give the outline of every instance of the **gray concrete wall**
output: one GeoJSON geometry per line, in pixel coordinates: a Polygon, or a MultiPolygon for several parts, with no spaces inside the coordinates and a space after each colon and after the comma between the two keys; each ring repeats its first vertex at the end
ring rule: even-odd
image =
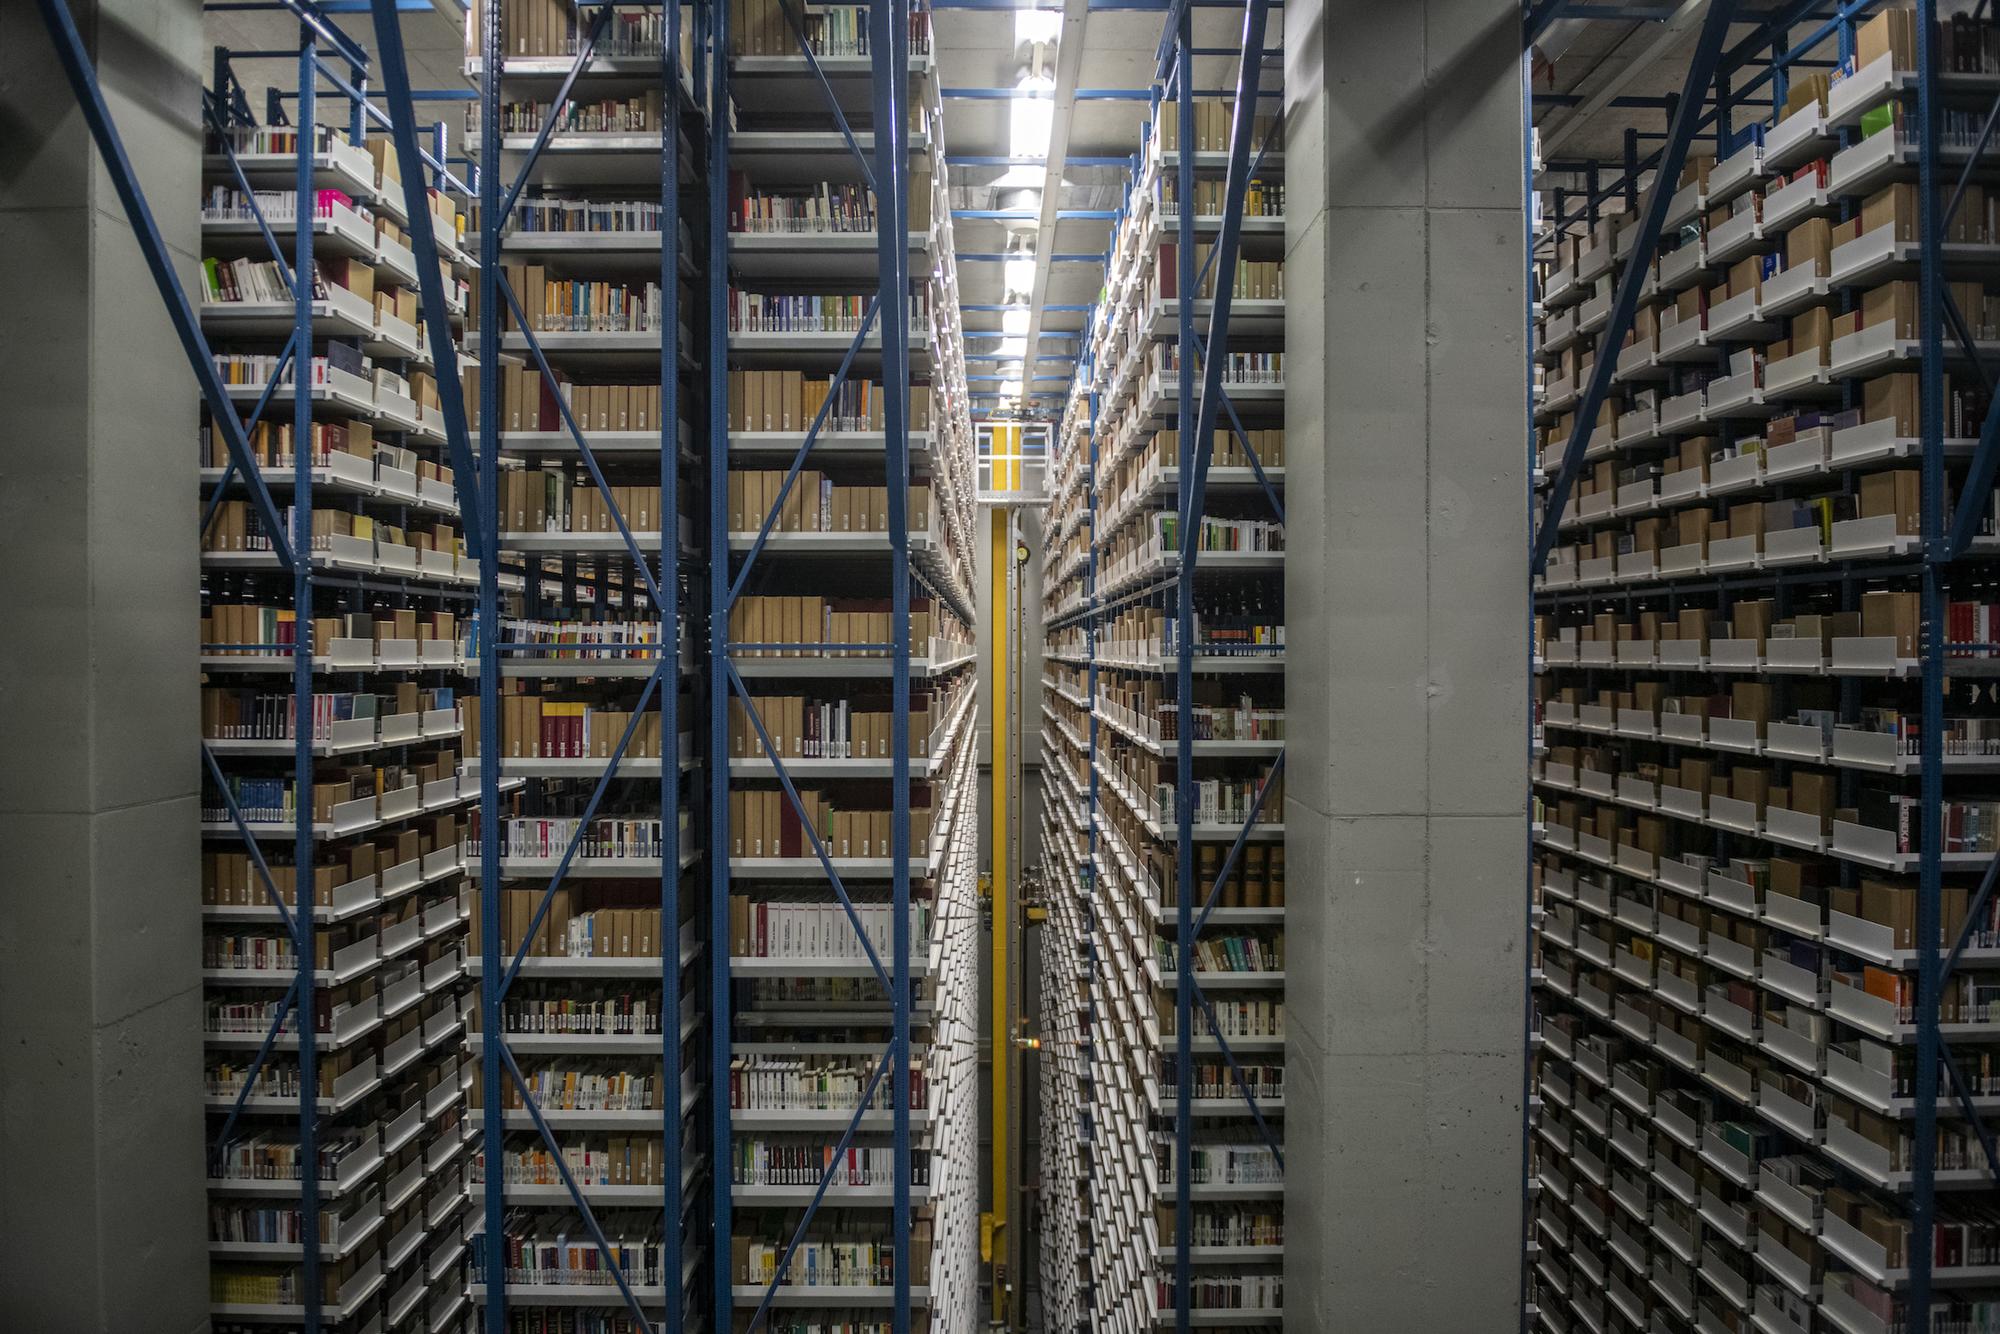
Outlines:
{"type": "MultiPolygon", "coordinates": [[[[207,1279],[202,1147],[198,875],[196,392],[193,379],[33,3],[0,3],[0,287],[9,299],[0,339],[0,551],[9,570],[0,597],[0,845],[12,850],[0,906],[0,1328],[73,1332],[206,1329],[207,1279]]],[[[71,0],[121,133],[191,289],[198,259],[200,7],[197,0],[71,0]]]]}
{"type": "Polygon", "coordinates": [[[1521,1254],[1527,647],[1524,245],[1519,6],[1512,0],[1289,0],[1285,10],[1288,198],[1288,941],[1287,1263],[1287,1329],[1492,1334],[1517,1327],[1521,1254]]]}

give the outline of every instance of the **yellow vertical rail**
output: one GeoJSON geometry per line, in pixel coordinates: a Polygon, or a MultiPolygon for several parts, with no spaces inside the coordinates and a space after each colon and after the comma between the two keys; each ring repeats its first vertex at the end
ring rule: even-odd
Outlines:
{"type": "Polygon", "coordinates": [[[1008,1322],[1010,1304],[1000,1276],[1015,1277],[1004,1269],[1010,1252],[1009,1212],[1014,1186],[1010,1171],[1009,1097],[1013,1044],[1009,1010],[1009,937],[1011,929],[1011,889],[1008,877],[1010,754],[1009,746],[1011,650],[1009,510],[997,505],[990,508],[991,609],[988,641],[991,646],[990,912],[991,930],[991,1105],[992,1151],[991,1180],[993,1315],[997,1321],[1008,1322]]]}

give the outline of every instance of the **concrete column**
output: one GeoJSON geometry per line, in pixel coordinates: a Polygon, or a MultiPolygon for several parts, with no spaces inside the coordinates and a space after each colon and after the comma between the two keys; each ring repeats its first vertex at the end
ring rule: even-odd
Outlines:
{"type": "MultiPolygon", "coordinates": [[[[0,333],[0,553],[9,574],[0,584],[0,845],[9,849],[0,953],[0,1326],[25,1330],[186,1332],[207,1328],[199,928],[196,393],[192,376],[33,3],[0,3],[0,284],[9,305],[0,333]]],[[[118,126],[191,291],[198,259],[199,101],[203,32],[199,0],[70,0],[118,126]]]]}
{"type": "Polygon", "coordinates": [[[1523,153],[1517,0],[1289,0],[1286,6],[1288,569],[1288,842],[1287,1329],[1306,1331],[1423,1330],[1430,1334],[1497,1334],[1517,1327],[1520,1288],[1528,674],[1523,153]]]}

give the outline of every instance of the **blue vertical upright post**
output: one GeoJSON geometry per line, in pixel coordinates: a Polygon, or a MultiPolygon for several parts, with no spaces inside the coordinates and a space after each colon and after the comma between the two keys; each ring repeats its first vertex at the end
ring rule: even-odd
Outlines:
{"type": "Polygon", "coordinates": [[[888,1065],[893,1074],[893,1288],[892,1334],[911,1334],[910,1233],[911,1216],[910,1049],[911,1004],[909,695],[910,691],[910,594],[907,513],[909,480],[907,437],[910,321],[908,279],[908,0],[877,0],[870,7],[879,297],[877,326],[882,348],[884,443],[891,582],[892,760],[892,1029],[888,1065]]]}
{"type": "MultiPolygon", "coordinates": [[[[1191,628],[1194,620],[1193,578],[1186,559],[1191,542],[1197,404],[1195,394],[1196,339],[1195,328],[1195,168],[1197,137],[1193,91],[1191,3],[1180,4],[1174,36],[1173,73],[1177,120],[1178,243],[1176,248],[1178,305],[1177,462],[1180,560],[1176,573],[1176,903],[1176,1090],[1174,1147],[1175,1217],[1174,1321],[1179,1334],[1190,1331],[1191,1241],[1193,1214],[1190,1186],[1191,1166],[1193,982],[1191,969],[1195,884],[1191,628]]],[[[1225,356],[1223,348],[1209,347],[1203,359],[1225,356]]]]}
{"type": "Polygon", "coordinates": [[[499,3],[486,3],[481,10],[479,148],[480,239],[478,366],[480,452],[477,512],[466,519],[480,528],[478,627],[480,690],[480,892],[482,1145],[484,1150],[483,1225],[486,1232],[483,1323],[487,1334],[506,1334],[504,1221],[505,1195],[502,1169],[505,1138],[501,1045],[504,1028],[501,1015],[505,964],[501,936],[501,853],[499,793],[502,763],[499,685],[498,490],[500,339],[502,300],[499,290],[501,154],[501,66],[504,56],[499,3]]]}
{"type": "Polygon", "coordinates": [[[661,245],[659,259],[662,337],[659,370],[661,401],[659,455],[660,512],[660,651],[666,659],[660,687],[661,755],[659,806],[661,825],[661,1104],[664,1144],[663,1244],[661,1270],[663,1328],[677,1327],[683,1307],[682,1272],[683,1161],[680,936],[681,846],[679,820],[682,773],[680,731],[681,644],[679,438],[680,235],[679,148],[681,129],[680,0],[664,0],[661,63],[664,109],[660,158],[661,245]]]}
{"type": "Polygon", "coordinates": [[[1943,436],[1942,218],[1935,167],[1940,135],[1935,40],[1935,0],[1918,0],[1916,19],[1917,109],[1919,143],[1919,285],[1921,360],[1920,397],[1922,566],[1921,571],[1921,868],[1917,917],[1918,987],[1916,1014],[1918,1033],[1913,1146],[1907,1328],[1930,1329],[1939,1071],[1940,938],[1942,862],[1943,594],[1941,584],[1946,551],[1943,436]]]}
{"type": "MultiPolygon", "coordinates": [[[[730,696],[728,640],[730,555],[727,509],[730,434],[727,409],[728,319],[728,199],[730,91],[728,4],[714,0],[708,5],[710,52],[707,248],[707,400],[708,408],[709,658],[710,904],[710,1079],[725,1077],[730,1065],[729,798],[727,702],[730,696]]],[[[732,1321],[731,1273],[732,1205],[727,1168],[731,1145],[730,1109],[724,1091],[716,1088],[711,1099],[711,1153],[713,1322],[718,1331],[732,1321]]]]}
{"type": "Polygon", "coordinates": [[[314,860],[312,744],[312,516],[311,383],[314,279],[313,232],[316,36],[309,24],[299,24],[298,156],[295,164],[293,422],[293,601],[296,627],[292,656],[294,708],[294,883],[297,971],[295,1009],[299,1054],[299,1144],[302,1257],[301,1290],[305,1334],[316,1334],[321,1325],[317,1095],[318,1090],[315,919],[310,869],[314,860]]]}

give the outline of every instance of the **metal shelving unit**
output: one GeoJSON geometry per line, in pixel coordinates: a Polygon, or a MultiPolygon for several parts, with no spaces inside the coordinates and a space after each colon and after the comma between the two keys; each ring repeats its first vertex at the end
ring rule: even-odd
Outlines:
{"type": "MultiPolygon", "coordinates": [[[[1990,226],[1981,208],[2000,93],[1987,16],[1940,19],[1935,3],[1798,5],[1751,13],[1718,0],[1704,17],[1678,98],[1627,100],[1614,115],[1664,113],[1665,131],[1629,128],[1622,162],[1543,162],[1531,183],[1549,195],[1536,240],[1537,498],[1536,989],[1526,1306],[1539,1328],[1871,1334],[1973,1325],[2000,1309],[1980,1230],[2000,1175],[1982,1047],[2000,1033],[1987,1008],[1995,853],[1981,825],[1983,694],[1992,637],[1960,608],[1983,601],[1999,420],[1982,309],[1990,226]]],[[[1529,40],[1567,8],[1553,3],[1530,17],[1529,40]]]]}
{"type": "Polygon", "coordinates": [[[928,14],[899,0],[866,6],[753,6],[750,33],[714,32],[713,85],[721,129],[707,144],[706,176],[729,188],[710,197],[706,240],[708,411],[708,476],[708,803],[711,843],[709,917],[717,932],[709,990],[714,1158],[712,1304],[741,1330],[778,1329],[781,1320],[850,1320],[871,1334],[971,1331],[977,1287],[976,790],[972,720],[971,440],[928,14]],[[840,1243],[858,1247],[860,1269],[825,1258],[840,1243]],[[866,523],[846,496],[879,487],[866,523]]]}
{"type": "MultiPolygon", "coordinates": [[[[705,855],[694,735],[686,626],[701,616],[697,470],[700,387],[689,360],[706,308],[690,277],[705,190],[694,167],[707,137],[707,79],[699,51],[708,9],[665,5],[481,6],[467,26],[466,71],[479,90],[470,136],[479,154],[476,410],[459,405],[451,430],[477,445],[477,541],[522,571],[517,581],[482,580],[474,650],[481,689],[464,771],[482,793],[478,827],[466,855],[479,876],[478,1021],[468,1034],[481,1121],[472,1175],[483,1208],[468,1230],[467,1292],[491,1334],[558,1317],[584,1328],[712,1328],[697,1277],[708,1243],[698,1206],[713,1170],[698,1114],[711,1088],[701,1061],[685,1057],[706,1024],[702,982],[711,936],[683,887],[705,855]],[[552,1264],[524,1248],[570,1238],[552,1264]]],[[[390,98],[407,115],[407,85],[390,98]]],[[[394,4],[376,4],[379,28],[394,4]]]]}
{"type": "Polygon", "coordinates": [[[1250,0],[1234,48],[1197,50],[1188,6],[1171,6],[1160,45],[1152,119],[1113,229],[1106,296],[1094,314],[1052,465],[1042,769],[1048,784],[1043,836],[1052,871],[1043,971],[1045,1145],[1077,1144],[1073,1152],[1045,1150],[1045,1190],[1060,1224],[1043,1230],[1042,1287],[1052,1328],[1091,1330],[1281,1325],[1282,1203],[1282,1027],[1282,825],[1270,820],[1283,770],[1282,712],[1282,326],[1271,321],[1280,266],[1282,149],[1270,111],[1280,95],[1263,65],[1228,53],[1266,50],[1269,6],[1250,0]],[[1233,112],[1197,88],[1197,69],[1234,86],[1233,112]]]}
{"type": "MultiPolygon", "coordinates": [[[[457,1267],[464,1113],[456,1039],[462,1025],[464,902],[456,820],[467,799],[456,778],[454,690],[463,670],[454,614],[476,569],[450,526],[460,509],[438,407],[425,382],[463,317],[462,298],[411,318],[412,250],[404,229],[452,216],[466,188],[449,170],[441,128],[389,150],[364,94],[371,57],[309,4],[295,5],[297,96],[291,118],[275,94],[259,123],[234,76],[235,53],[219,49],[203,109],[209,139],[201,244],[210,261],[201,302],[182,291],[108,115],[67,8],[53,0],[42,10],[204,394],[209,420],[200,471],[204,557],[204,928],[214,1317],[231,1328],[447,1329],[459,1302],[433,1299],[432,1279],[457,1267]],[[240,261],[264,264],[265,296],[239,288],[240,261]],[[323,100],[345,108],[344,127],[318,122],[323,100]]],[[[465,256],[453,246],[439,253],[461,273],[465,256]]]]}

